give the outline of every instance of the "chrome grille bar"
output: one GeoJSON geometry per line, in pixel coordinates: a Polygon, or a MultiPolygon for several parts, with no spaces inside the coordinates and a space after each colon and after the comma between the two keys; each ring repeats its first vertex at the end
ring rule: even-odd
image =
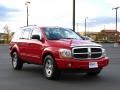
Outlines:
{"type": "Polygon", "coordinates": [[[102,53],[102,48],[100,47],[74,47],[72,50],[72,54],[74,58],[81,59],[96,59],[101,58],[103,54],[102,53]]]}

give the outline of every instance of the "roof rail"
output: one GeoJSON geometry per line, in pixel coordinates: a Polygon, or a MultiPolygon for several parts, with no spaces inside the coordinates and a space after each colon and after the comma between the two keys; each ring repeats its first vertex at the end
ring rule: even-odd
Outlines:
{"type": "Polygon", "coordinates": [[[29,25],[27,26],[23,26],[19,28],[29,27],[34,26],[38,26],[36,25],[29,25]]]}

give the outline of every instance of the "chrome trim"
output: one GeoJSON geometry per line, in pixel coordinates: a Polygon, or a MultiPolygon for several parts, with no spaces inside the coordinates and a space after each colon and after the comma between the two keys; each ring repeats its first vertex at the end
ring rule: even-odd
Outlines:
{"type": "Polygon", "coordinates": [[[72,54],[73,58],[82,60],[87,59],[98,59],[104,57],[103,52],[104,54],[103,49],[102,47],[74,47],[72,49],[72,54]],[[84,49],[82,48],[87,48],[88,52],[83,53],[74,53],[74,50],[77,49],[84,49]],[[77,55],[78,54],[82,54],[80,55],[84,54],[88,54],[88,58],[77,58],[73,56],[76,54],[77,55]],[[101,52],[91,52],[91,49],[93,48],[97,48],[101,49],[101,52]],[[101,56],[96,58],[91,58],[92,54],[101,54],[101,56]]]}

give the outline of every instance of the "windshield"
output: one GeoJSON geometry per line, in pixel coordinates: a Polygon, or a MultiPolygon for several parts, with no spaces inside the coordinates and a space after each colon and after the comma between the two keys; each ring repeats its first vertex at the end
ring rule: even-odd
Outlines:
{"type": "Polygon", "coordinates": [[[60,28],[45,28],[45,30],[44,30],[46,35],[49,40],[53,40],[66,39],[78,39],[82,40],[77,34],[70,29],[60,28]]]}

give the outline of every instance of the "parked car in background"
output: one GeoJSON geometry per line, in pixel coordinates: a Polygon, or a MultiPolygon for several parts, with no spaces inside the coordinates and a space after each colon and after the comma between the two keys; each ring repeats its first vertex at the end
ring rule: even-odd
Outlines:
{"type": "Polygon", "coordinates": [[[61,27],[40,27],[32,25],[33,26],[28,26],[22,27],[15,33],[9,45],[10,55],[12,58],[12,65],[15,70],[21,70],[23,66],[24,63],[32,64],[43,65],[43,69],[45,77],[48,79],[57,79],[60,75],[61,71],[66,70],[78,71],[81,72],[81,71],[88,74],[88,75],[92,75],[94,76],[99,74],[104,67],[108,65],[109,60],[105,53],[105,49],[100,45],[93,42],[87,41],[89,40],[84,40],[74,32],[72,30],[63,28],[61,27]]]}
{"type": "Polygon", "coordinates": [[[81,34],[77,32],[75,33],[81,37],[79,38],[82,38],[84,40],[88,40],[93,42],[95,41],[91,38],[87,36],[81,35],[79,35],[81,34]]]}
{"type": "Polygon", "coordinates": [[[91,38],[87,36],[82,36],[80,37],[84,40],[88,40],[93,42],[95,41],[91,38]]]}

